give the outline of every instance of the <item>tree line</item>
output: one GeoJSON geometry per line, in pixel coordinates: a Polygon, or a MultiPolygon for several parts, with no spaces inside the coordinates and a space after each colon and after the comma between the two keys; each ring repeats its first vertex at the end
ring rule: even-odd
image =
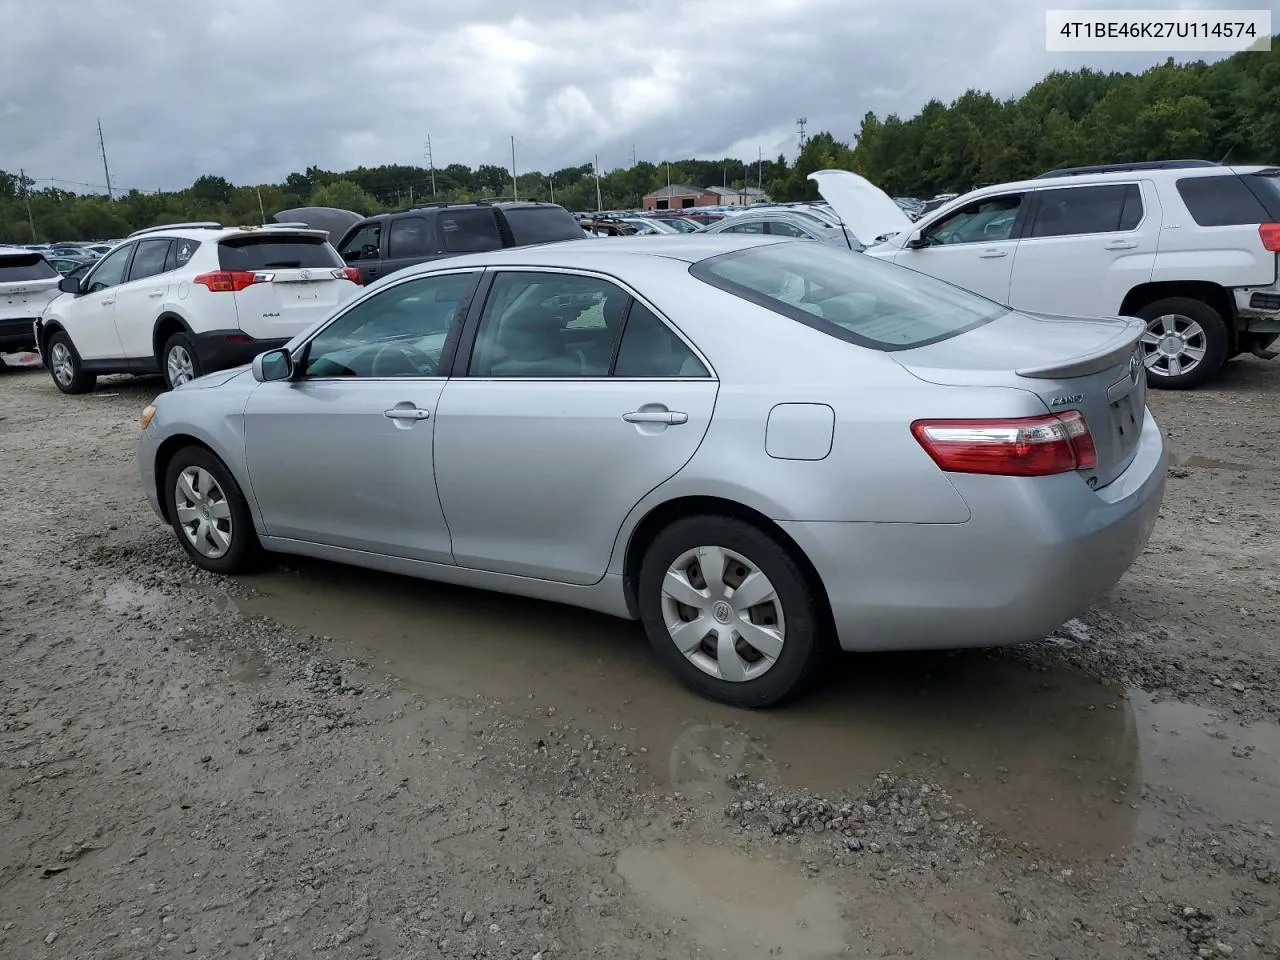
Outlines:
{"type": "MultiPolygon", "coordinates": [[[[1032,176],[1052,167],[1156,159],[1199,158],[1240,163],[1280,160],[1280,45],[1271,51],[1242,53],[1214,64],[1165,62],[1138,74],[1081,70],[1051,73],[1018,98],[1005,100],[971,89],[948,105],[933,99],[912,117],[865,115],[856,134],[846,140],[827,130],[808,137],[793,162],[782,156],[758,163],[729,158],[657,164],[645,161],[599,175],[599,205],[606,209],[638,208],[644,195],[670,182],[699,186],[760,186],[776,200],[816,199],[807,174],[824,167],[856,170],[893,195],[928,196],[1032,176]]],[[[0,243],[116,238],[143,227],[183,221],[215,220],[226,223],[255,223],[282,210],[304,205],[334,206],[370,214],[423,202],[509,197],[554,200],[572,210],[597,210],[597,181],[592,163],[552,171],[520,173],[514,185],[508,168],[454,164],[434,170],[406,165],[387,165],[337,172],[311,167],[276,184],[237,186],[220,176],[204,174],[185,190],[152,193],[132,190],[114,199],[46,186],[0,170],[0,243]]]]}

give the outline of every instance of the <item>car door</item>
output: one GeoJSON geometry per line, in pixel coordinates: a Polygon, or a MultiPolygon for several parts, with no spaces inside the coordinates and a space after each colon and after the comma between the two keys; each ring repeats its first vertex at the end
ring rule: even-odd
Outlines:
{"type": "Polygon", "coordinates": [[[125,281],[116,289],[115,321],[124,357],[136,360],[154,358],[153,332],[158,311],[167,292],[169,275],[164,271],[172,242],[170,238],[146,238],[138,241],[125,281]]]}
{"type": "Polygon", "coordinates": [[[408,277],[357,301],[296,350],[294,379],[259,384],[250,395],[245,412],[246,459],[252,488],[267,536],[437,563],[452,563],[450,540],[433,479],[433,434],[445,370],[469,301],[480,275],[476,270],[408,277]]]}
{"type": "Polygon", "coordinates": [[[69,335],[82,361],[117,361],[125,355],[116,327],[116,293],[127,276],[128,268],[137,244],[129,243],[118,248],[98,262],[85,277],[82,286],[83,292],[65,305],[59,304],[56,314],[69,335]]]}
{"type": "Polygon", "coordinates": [[[695,453],[710,423],[718,386],[707,363],[663,318],[617,280],[593,273],[526,269],[490,272],[482,308],[471,310],[451,379],[443,390],[436,425],[436,482],[459,566],[577,584],[595,583],[604,577],[616,535],[629,511],[651,490],[678,472],[695,453]]]}
{"type": "Polygon", "coordinates": [[[1010,193],[983,197],[946,214],[922,228],[919,242],[897,251],[891,259],[898,264],[955,284],[1001,303],[1007,303],[1019,237],[1026,217],[1025,193],[1010,193]]]}
{"type": "Polygon", "coordinates": [[[400,216],[389,220],[386,254],[382,263],[383,275],[432,259],[438,255],[438,242],[430,220],[426,216],[400,216]]]}
{"type": "Polygon", "coordinates": [[[375,218],[355,225],[348,232],[338,247],[338,251],[346,265],[356,267],[359,271],[363,285],[367,285],[382,276],[383,236],[383,218],[375,218]]]}
{"type": "Polygon", "coordinates": [[[1134,182],[1061,187],[1036,191],[1028,228],[1018,244],[1008,303],[1015,308],[1035,312],[1090,316],[1116,315],[1129,289],[1150,280],[1159,238],[1159,208],[1153,184],[1134,182]]]}

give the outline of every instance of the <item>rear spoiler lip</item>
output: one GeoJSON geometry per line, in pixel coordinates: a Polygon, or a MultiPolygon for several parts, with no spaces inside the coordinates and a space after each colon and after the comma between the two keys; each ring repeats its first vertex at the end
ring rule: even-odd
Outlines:
{"type": "Polygon", "coordinates": [[[329,236],[327,231],[312,228],[296,227],[281,225],[268,225],[267,230],[260,227],[234,230],[218,238],[218,243],[245,237],[261,237],[274,238],[294,236],[303,236],[327,241],[329,236]]]}
{"type": "Polygon", "coordinates": [[[1123,321],[1125,325],[1113,344],[1109,345],[1100,352],[1096,352],[1047,365],[1016,369],[1014,374],[1031,379],[1042,379],[1073,378],[1091,375],[1126,362],[1136,347],[1139,339],[1146,328],[1144,321],[1131,317],[1107,318],[1123,321]]]}

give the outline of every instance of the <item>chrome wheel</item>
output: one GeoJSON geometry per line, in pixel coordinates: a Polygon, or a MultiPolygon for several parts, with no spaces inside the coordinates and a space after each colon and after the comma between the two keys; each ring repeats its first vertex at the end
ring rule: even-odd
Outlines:
{"type": "Polygon", "coordinates": [[[217,559],[225,555],[232,545],[233,528],[230,505],[219,483],[209,471],[199,466],[191,466],[181,471],[176,482],[174,503],[178,524],[192,547],[203,556],[210,559],[217,559]]]}
{"type": "Polygon", "coordinates": [[[1196,321],[1182,314],[1166,314],[1148,321],[1146,331],[1141,338],[1146,369],[1155,376],[1174,377],[1189,373],[1200,365],[1206,354],[1208,346],[1205,329],[1196,321]]]}
{"type": "Polygon", "coordinates": [[[746,557],[721,547],[701,546],[684,552],[668,569],[662,584],[662,613],[669,636],[681,654],[706,675],[729,682],[743,682],[756,679],[770,670],[781,654],[785,639],[785,622],[781,602],[772,583],[759,568],[746,557]]]}
{"type": "Polygon", "coordinates": [[[180,344],[175,344],[170,349],[167,355],[166,366],[168,379],[171,386],[176,387],[194,379],[194,363],[186,348],[180,344]]]}
{"type": "Polygon", "coordinates": [[[64,387],[70,387],[74,378],[74,362],[69,348],[63,342],[57,342],[52,346],[50,358],[52,373],[57,382],[64,387]]]}

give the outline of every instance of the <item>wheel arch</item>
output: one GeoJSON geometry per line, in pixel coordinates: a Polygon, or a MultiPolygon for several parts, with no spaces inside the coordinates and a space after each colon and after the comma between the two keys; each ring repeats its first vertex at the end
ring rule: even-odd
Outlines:
{"type": "Polygon", "coordinates": [[[164,310],[155,322],[152,335],[153,355],[163,370],[161,353],[167,340],[178,332],[194,335],[189,323],[182,316],[171,310],[164,310]]]}
{"type": "Polygon", "coordinates": [[[42,320],[39,340],[37,344],[42,358],[47,366],[47,345],[54,333],[61,332],[67,335],[70,340],[70,335],[63,324],[56,319],[42,320]]]}
{"type": "Polygon", "coordinates": [[[1131,289],[1125,297],[1119,309],[1121,315],[1131,316],[1149,304],[1161,299],[1176,297],[1183,297],[1200,301],[1211,307],[1220,314],[1224,321],[1230,338],[1229,349],[1236,350],[1239,332],[1234,300],[1229,290],[1219,284],[1209,281],[1190,280],[1186,281],[1158,281],[1141,284],[1131,289]]]}

